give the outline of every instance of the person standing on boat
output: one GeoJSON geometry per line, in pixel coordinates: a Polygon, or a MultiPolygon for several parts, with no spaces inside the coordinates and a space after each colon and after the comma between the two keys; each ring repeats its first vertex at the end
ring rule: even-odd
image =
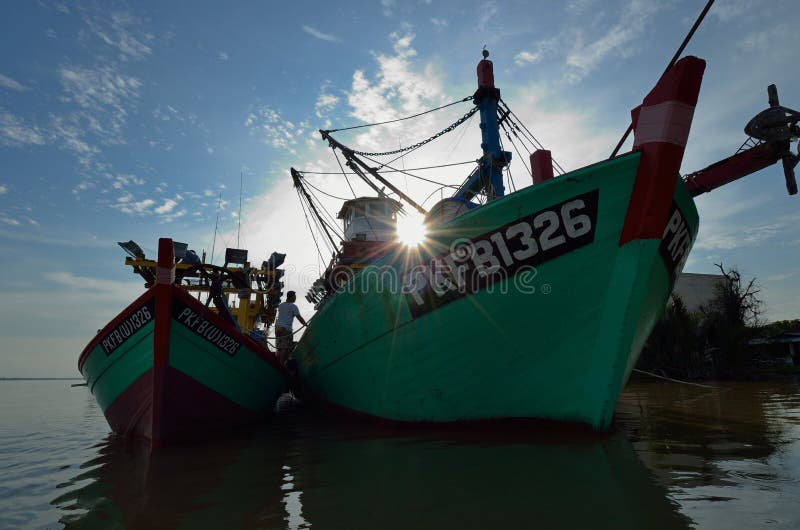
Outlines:
{"type": "Polygon", "coordinates": [[[275,326],[278,358],[279,362],[283,365],[287,360],[292,348],[292,339],[293,335],[292,328],[294,319],[297,318],[304,327],[306,322],[301,315],[299,310],[295,303],[296,295],[294,291],[287,292],[286,301],[280,304],[278,308],[276,322],[275,326]]]}

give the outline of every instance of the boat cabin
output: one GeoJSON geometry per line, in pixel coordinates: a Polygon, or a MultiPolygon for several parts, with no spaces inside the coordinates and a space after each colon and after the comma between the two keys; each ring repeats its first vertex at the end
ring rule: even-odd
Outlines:
{"type": "Polygon", "coordinates": [[[344,235],[345,241],[366,241],[383,242],[396,240],[396,213],[402,209],[402,205],[396,200],[386,197],[359,197],[345,202],[336,217],[343,220],[344,235]]]}

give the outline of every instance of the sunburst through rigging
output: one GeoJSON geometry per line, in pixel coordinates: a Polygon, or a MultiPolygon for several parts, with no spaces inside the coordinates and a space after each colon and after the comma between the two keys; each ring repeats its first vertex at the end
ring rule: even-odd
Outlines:
{"type": "Polygon", "coordinates": [[[397,236],[399,241],[403,244],[409,247],[415,247],[424,242],[427,230],[425,225],[423,216],[415,212],[398,216],[397,223],[397,236]]]}

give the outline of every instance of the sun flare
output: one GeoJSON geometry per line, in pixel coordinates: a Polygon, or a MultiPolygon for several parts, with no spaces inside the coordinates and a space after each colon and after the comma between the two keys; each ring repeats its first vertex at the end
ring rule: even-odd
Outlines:
{"type": "Polygon", "coordinates": [[[405,245],[410,247],[414,247],[420,244],[425,240],[426,234],[426,227],[424,223],[424,218],[418,214],[409,214],[407,215],[399,215],[397,221],[397,235],[400,242],[405,245]]]}

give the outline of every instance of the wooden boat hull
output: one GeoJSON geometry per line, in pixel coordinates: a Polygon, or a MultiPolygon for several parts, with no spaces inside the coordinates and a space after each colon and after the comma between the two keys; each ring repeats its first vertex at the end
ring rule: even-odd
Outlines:
{"type": "Polygon", "coordinates": [[[233,428],[260,422],[272,412],[275,402],[285,388],[284,372],[270,352],[223,320],[199,302],[174,285],[156,285],[142,295],[98,333],[79,357],[79,368],[114,432],[121,435],[147,439],[155,446],[171,441],[217,433],[233,428]]]}
{"type": "Polygon", "coordinates": [[[425,250],[400,250],[362,272],[324,303],[294,353],[305,392],[337,410],[389,422],[440,423],[532,419],[585,424],[597,431],[609,428],[617,398],[653,326],[662,313],[683,262],[667,252],[680,248],[684,260],[699,229],[696,207],[682,184],[675,186],[671,215],[682,223],[679,241],[674,230],[659,238],[638,238],[623,243],[621,238],[640,165],[640,153],[631,153],[513,193],[454,219],[432,234],[425,250]],[[477,288],[439,294],[434,287],[408,292],[410,270],[436,256],[451,256],[447,251],[465,243],[492,253],[507,275],[480,279],[477,288]],[[567,211],[573,231],[562,228],[548,236],[535,229],[539,252],[525,263],[515,257],[532,253],[520,243],[527,229],[518,228],[522,221],[530,225],[567,211]],[[576,215],[585,215],[592,227],[581,227],[576,215]],[[404,290],[388,284],[400,277],[404,290]],[[584,207],[570,210],[573,205],[578,197],[584,207]],[[491,241],[493,246],[479,245],[479,241],[491,241]]]}

